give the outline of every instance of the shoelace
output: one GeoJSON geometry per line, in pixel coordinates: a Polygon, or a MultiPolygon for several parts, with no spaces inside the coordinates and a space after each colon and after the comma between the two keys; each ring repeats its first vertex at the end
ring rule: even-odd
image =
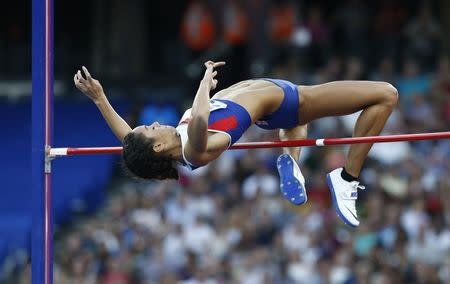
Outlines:
{"type": "Polygon", "coordinates": [[[358,181],[355,181],[351,182],[351,185],[354,190],[358,190],[359,189],[364,190],[365,188],[365,186],[361,185],[360,184],[358,181]]]}
{"type": "MultiPolygon", "coordinates": [[[[352,193],[357,191],[359,189],[364,190],[365,188],[365,186],[361,185],[360,184],[358,181],[353,181],[352,183],[351,181],[352,193]]],[[[350,209],[356,213],[357,213],[356,208],[356,201],[352,201],[354,202],[351,202],[351,207],[350,209]]]]}

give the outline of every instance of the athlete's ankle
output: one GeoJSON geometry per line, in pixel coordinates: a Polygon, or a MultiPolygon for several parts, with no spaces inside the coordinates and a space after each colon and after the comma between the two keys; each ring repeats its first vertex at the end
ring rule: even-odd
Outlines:
{"type": "Polygon", "coordinates": [[[352,176],[354,175],[349,174],[345,168],[344,166],[343,169],[341,173],[341,175],[342,179],[343,179],[348,182],[357,181],[358,181],[358,177],[352,176]]]}
{"type": "Polygon", "coordinates": [[[298,165],[300,165],[299,162],[299,155],[294,154],[290,152],[284,152],[284,154],[287,154],[291,156],[298,165]]]}

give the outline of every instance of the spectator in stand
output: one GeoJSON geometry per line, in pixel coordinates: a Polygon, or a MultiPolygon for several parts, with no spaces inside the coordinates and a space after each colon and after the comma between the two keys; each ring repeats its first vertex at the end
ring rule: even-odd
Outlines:
{"type": "Polygon", "coordinates": [[[341,53],[350,56],[367,56],[369,23],[369,13],[366,2],[361,0],[346,0],[344,4],[340,5],[335,16],[339,32],[337,36],[342,44],[340,48],[341,53]]]}
{"type": "Polygon", "coordinates": [[[186,10],[181,23],[181,36],[184,43],[188,48],[192,50],[194,57],[199,53],[204,51],[213,46],[216,33],[216,25],[211,11],[204,0],[191,0],[186,10]]]}
{"type": "Polygon", "coordinates": [[[370,50],[376,53],[375,60],[388,56],[391,57],[399,56],[401,51],[399,49],[402,36],[402,32],[406,23],[408,12],[405,6],[401,4],[401,0],[384,0],[379,2],[379,6],[373,21],[373,28],[376,47],[376,50],[370,50]]]}
{"type": "Polygon", "coordinates": [[[433,15],[431,5],[429,1],[423,1],[423,5],[418,9],[417,16],[410,21],[406,26],[405,30],[405,34],[408,41],[406,51],[408,55],[413,57],[428,71],[432,67],[430,63],[434,63],[436,59],[435,55],[440,52],[439,48],[442,34],[440,25],[435,21],[435,17],[433,15]]]}
{"type": "Polygon", "coordinates": [[[223,75],[224,80],[222,82],[224,86],[233,84],[247,77],[249,72],[248,68],[249,64],[247,58],[249,34],[248,25],[249,27],[249,21],[247,11],[243,0],[228,0],[223,2],[223,36],[225,43],[229,45],[229,48],[224,59],[231,64],[230,69],[225,71],[223,75]]]}
{"type": "Polygon", "coordinates": [[[392,58],[390,57],[384,57],[380,62],[377,69],[370,75],[371,80],[380,81],[384,81],[389,82],[395,84],[397,81],[395,70],[395,64],[392,58]]]}
{"type": "Polygon", "coordinates": [[[414,59],[408,57],[403,64],[403,70],[402,74],[399,78],[397,84],[398,89],[401,96],[399,96],[400,102],[402,106],[407,108],[411,102],[411,98],[415,95],[424,95],[430,90],[431,86],[431,79],[429,74],[423,73],[418,64],[414,59]]]}
{"type": "Polygon", "coordinates": [[[280,1],[273,3],[270,12],[270,28],[269,32],[270,36],[274,43],[282,45],[288,42],[291,38],[298,20],[298,16],[295,1],[285,0],[287,1],[280,1]]]}
{"type": "Polygon", "coordinates": [[[306,62],[309,62],[311,66],[316,67],[325,64],[326,60],[328,59],[331,47],[330,40],[331,33],[330,28],[328,24],[325,20],[323,14],[323,10],[318,6],[314,6],[309,9],[306,21],[305,22],[305,27],[309,33],[311,38],[310,52],[308,54],[309,60],[306,62]]]}
{"type": "Polygon", "coordinates": [[[268,24],[268,36],[273,47],[271,57],[272,61],[278,61],[280,58],[287,57],[293,52],[292,48],[291,39],[294,34],[295,28],[299,21],[298,17],[297,6],[298,5],[296,1],[288,0],[284,0],[280,1],[275,1],[270,4],[268,24]]]}

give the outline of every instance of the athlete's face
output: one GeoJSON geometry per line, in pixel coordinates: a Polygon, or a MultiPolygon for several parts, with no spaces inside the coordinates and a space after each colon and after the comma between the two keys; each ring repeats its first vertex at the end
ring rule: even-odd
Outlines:
{"type": "Polygon", "coordinates": [[[133,132],[138,133],[142,133],[145,137],[154,139],[154,145],[158,147],[153,149],[158,152],[162,151],[169,148],[173,144],[173,140],[178,136],[178,133],[174,127],[166,125],[160,125],[157,121],[149,125],[142,125],[137,127],[133,129],[133,132]]]}

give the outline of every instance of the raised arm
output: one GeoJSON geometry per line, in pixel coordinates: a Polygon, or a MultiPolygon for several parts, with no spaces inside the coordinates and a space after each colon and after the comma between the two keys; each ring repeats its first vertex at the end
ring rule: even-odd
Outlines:
{"type": "Polygon", "coordinates": [[[205,151],[207,147],[207,139],[208,121],[210,110],[210,106],[209,102],[210,98],[209,94],[217,85],[217,80],[213,78],[217,75],[217,71],[213,71],[214,68],[225,64],[225,62],[219,62],[215,63],[211,61],[205,63],[206,70],[204,76],[200,83],[200,85],[193,102],[192,108],[191,119],[189,123],[188,130],[189,145],[195,152],[201,153],[205,151]]]}
{"type": "Polygon", "coordinates": [[[124,137],[132,130],[128,124],[121,118],[113,108],[109,102],[105,94],[101,85],[98,80],[92,78],[87,68],[83,66],[82,69],[86,78],[87,79],[83,78],[80,69],[74,76],[74,80],[75,86],[93,101],[96,105],[100,111],[103,117],[116,137],[122,142],[124,137]]]}

